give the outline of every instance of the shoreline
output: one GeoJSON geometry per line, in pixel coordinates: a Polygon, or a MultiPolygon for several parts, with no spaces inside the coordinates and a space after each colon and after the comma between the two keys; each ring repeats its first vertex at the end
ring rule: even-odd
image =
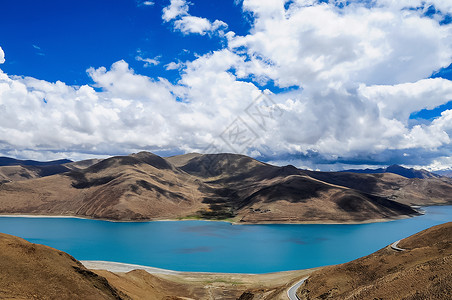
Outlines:
{"type": "Polygon", "coordinates": [[[98,221],[102,221],[116,223],[134,223],[157,222],[170,222],[191,221],[214,222],[219,222],[228,223],[232,225],[353,225],[377,223],[381,223],[388,222],[415,217],[423,215],[421,212],[417,215],[406,215],[390,218],[371,219],[362,221],[343,221],[343,222],[323,220],[313,221],[290,221],[286,222],[276,221],[250,222],[239,222],[224,220],[195,219],[178,219],[134,220],[114,220],[102,218],[96,218],[80,216],[66,215],[49,215],[27,214],[0,214],[0,217],[15,218],[50,218],[91,220],[98,221]]]}
{"type": "Polygon", "coordinates": [[[108,261],[88,260],[79,260],[87,269],[94,270],[105,270],[110,272],[119,273],[126,273],[135,270],[143,270],[151,274],[179,275],[197,274],[200,275],[255,275],[274,274],[288,272],[299,271],[303,271],[301,270],[281,271],[277,272],[263,273],[231,273],[213,272],[191,271],[179,271],[147,266],[134,264],[125,263],[108,261]]]}

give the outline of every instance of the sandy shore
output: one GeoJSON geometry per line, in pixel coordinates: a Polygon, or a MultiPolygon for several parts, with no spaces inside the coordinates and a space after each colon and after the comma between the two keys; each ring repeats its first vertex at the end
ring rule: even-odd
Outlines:
{"type": "MultiPolygon", "coordinates": [[[[0,217],[11,217],[30,218],[68,218],[81,219],[85,219],[89,220],[91,218],[80,217],[76,216],[62,215],[33,215],[15,214],[0,214],[0,217]]],[[[91,220],[95,220],[97,219],[93,219],[91,220]]]]}
{"type": "Polygon", "coordinates": [[[287,299],[286,293],[288,289],[301,279],[308,276],[317,269],[313,269],[260,274],[220,273],[186,272],[180,272],[131,264],[101,261],[81,261],[85,266],[97,274],[104,277],[121,291],[131,296],[135,299],[167,299],[167,298],[208,300],[213,299],[237,299],[246,292],[255,299],[287,299]]]}
{"type": "MultiPolygon", "coordinates": [[[[187,272],[170,270],[152,267],[140,265],[123,263],[106,261],[81,260],[80,262],[88,269],[97,270],[106,270],[112,272],[119,272],[124,273],[129,272],[135,270],[142,270],[146,271],[151,274],[179,275],[190,274],[209,275],[256,275],[258,274],[246,273],[225,273],[203,272],[187,272]]],[[[281,272],[274,272],[276,273],[293,272],[291,271],[283,271],[281,272]]],[[[298,269],[294,271],[299,271],[298,269]]],[[[267,274],[272,274],[271,272],[267,274]]]]}
{"type": "Polygon", "coordinates": [[[81,262],[86,268],[94,270],[106,270],[112,272],[119,272],[124,273],[129,272],[133,270],[142,270],[146,271],[151,274],[179,275],[185,272],[176,271],[157,268],[139,265],[122,263],[105,261],[87,261],[83,260],[79,262],[81,262]]]}

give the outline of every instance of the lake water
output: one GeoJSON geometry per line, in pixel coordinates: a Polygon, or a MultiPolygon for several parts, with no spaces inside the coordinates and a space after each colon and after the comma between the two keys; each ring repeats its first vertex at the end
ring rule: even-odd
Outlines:
{"type": "Polygon", "coordinates": [[[233,225],[223,222],[189,221],[125,223],[67,218],[42,218],[0,217],[0,232],[15,235],[34,243],[44,244],[69,253],[79,260],[102,260],[136,264],[181,271],[225,272],[240,273],[261,273],[309,268],[346,262],[371,253],[395,241],[435,225],[452,221],[452,206],[424,207],[425,215],[412,218],[382,223],[351,225],[233,225]]]}

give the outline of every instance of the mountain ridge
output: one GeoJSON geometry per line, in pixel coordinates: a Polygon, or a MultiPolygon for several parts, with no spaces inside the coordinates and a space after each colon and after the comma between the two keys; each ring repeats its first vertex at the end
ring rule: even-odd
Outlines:
{"type": "Polygon", "coordinates": [[[367,174],[390,173],[396,174],[408,178],[417,178],[421,179],[430,178],[438,178],[442,177],[441,175],[422,169],[406,168],[400,165],[394,164],[385,168],[369,169],[352,169],[340,171],[341,172],[362,173],[367,174]]]}
{"type": "Polygon", "coordinates": [[[98,161],[94,160],[79,164],[71,163],[73,167],[66,172],[49,176],[0,184],[0,214],[34,214],[65,215],[112,220],[135,221],[190,218],[224,220],[239,223],[270,223],[335,222],[339,223],[389,220],[418,214],[408,205],[441,204],[451,203],[452,185],[436,178],[420,179],[408,179],[397,175],[385,174],[361,174],[316,172],[298,169],[293,166],[279,167],[264,163],[243,155],[231,154],[191,154],[166,158],[147,152],[142,152],[125,156],[117,156],[98,161]]]}
{"type": "Polygon", "coordinates": [[[72,160],[64,159],[49,161],[41,162],[43,161],[27,160],[21,160],[8,157],[0,157],[0,166],[12,166],[16,165],[29,166],[40,166],[59,165],[73,162],[72,160]]]}

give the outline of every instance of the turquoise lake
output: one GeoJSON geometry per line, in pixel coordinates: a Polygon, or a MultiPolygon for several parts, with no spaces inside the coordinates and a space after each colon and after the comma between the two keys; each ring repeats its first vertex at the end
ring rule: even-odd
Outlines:
{"type": "Polygon", "coordinates": [[[135,223],[99,221],[70,218],[40,218],[0,217],[0,232],[19,236],[31,242],[47,245],[66,252],[80,260],[102,260],[136,264],[181,271],[225,272],[238,273],[261,273],[309,268],[346,262],[371,253],[395,241],[435,225],[452,221],[452,206],[423,207],[427,214],[417,217],[389,222],[353,225],[234,225],[224,222],[190,221],[146,222],[135,223]]]}

